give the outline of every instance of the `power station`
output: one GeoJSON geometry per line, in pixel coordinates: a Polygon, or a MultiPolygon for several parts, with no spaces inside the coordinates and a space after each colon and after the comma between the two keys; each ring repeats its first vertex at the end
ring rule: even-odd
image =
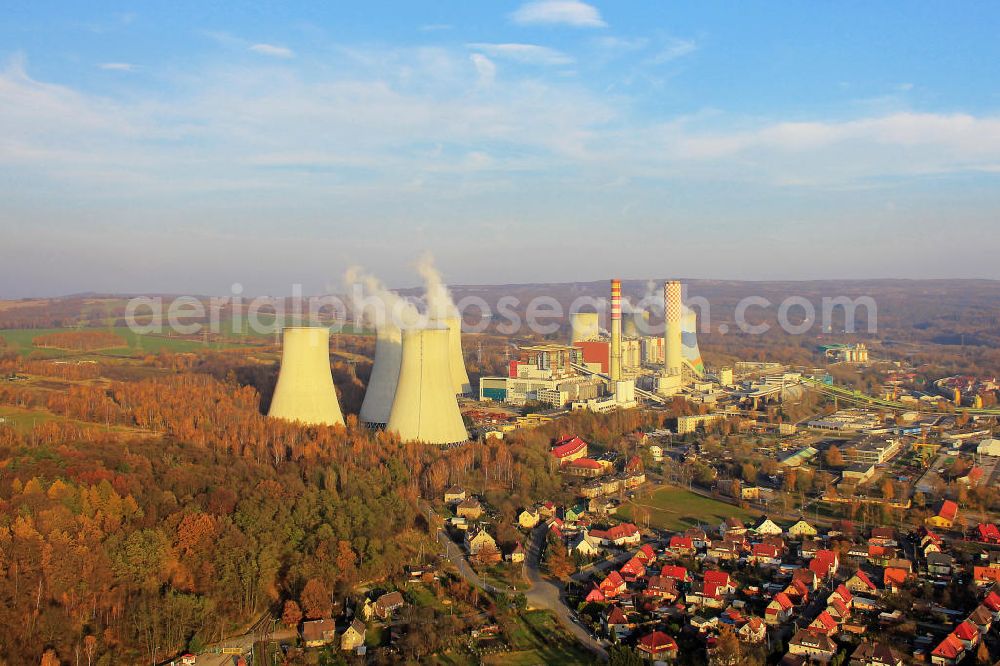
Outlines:
{"type": "Polygon", "coordinates": [[[455,395],[465,395],[471,392],[471,386],[465,365],[461,339],[461,331],[462,321],[459,316],[437,319],[438,323],[446,327],[449,332],[448,341],[451,374],[455,395]]]}
{"type": "Polygon", "coordinates": [[[398,382],[402,358],[402,330],[387,317],[385,321],[378,324],[376,330],[376,344],[374,362],[359,415],[359,420],[366,425],[377,428],[384,428],[388,422],[398,382]]]}
{"type": "Polygon", "coordinates": [[[329,350],[329,329],[318,327],[290,327],[283,330],[282,358],[278,379],[269,411],[269,417],[299,422],[310,425],[343,425],[344,421],[332,377],[329,350]]]}
{"type": "Polygon", "coordinates": [[[387,429],[399,435],[402,440],[415,440],[435,444],[451,444],[466,441],[468,436],[456,398],[454,378],[449,357],[451,353],[451,331],[447,326],[404,330],[402,334],[402,352],[398,383],[390,412],[387,429]]]}

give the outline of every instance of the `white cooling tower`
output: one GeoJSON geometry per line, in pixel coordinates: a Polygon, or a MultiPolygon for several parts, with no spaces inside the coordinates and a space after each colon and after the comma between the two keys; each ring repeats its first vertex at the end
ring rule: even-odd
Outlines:
{"type": "Polygon", "coordinates": [[[450,370],[455,394],[464,395],[471,392],[470,380],[466,370],[461,338],[462,319],[458,317],[447,317],[433,320],[439,324],[445,326],[449,331],[449,346],[450,370]]]}
{"type": "Polygon", "coordinates": [[[623,315],[623,335],[627,338],[639,338],[645,336],[650,329],[649,322],[650,317],[648,311],[633,311],[623,315]]]}
{"type": "Polygon", "coordinates": [[[269,411],[269,417],[301,422],[310,425],[335,425],[344,423],[331,373],[329,346],[329,329],[317,327],[288,327],[283,330],[282,357],[279,375],[269,411]]]}
{"type": "Polygon", "coordinates": [[[570,343],[571,345],[581,341],[594,340],[598,339],[600,334],[600,322],[598,313],[584,312],[570,313],[570,324],[571,328],[570,343]]]}
{"type": "Polygon", "coordinates": [[[457,403],[449,360],[450,337],[448,327],[404,330],[402,334],[402,356],[399,378],[389,417],[387,429],[398,434],[404,440],[415,440],[440,445],[461,442],[469,438],[457,403]]]}
{"type": "Polygon", "coordinates": [[[376,329],[376,346],[373,366],[359,415],[360,421],[371,426],[384,427],[388,422],[400,372],[402,353],[402,340],[401,329],[392,322],[386,321],[376,329]]]}

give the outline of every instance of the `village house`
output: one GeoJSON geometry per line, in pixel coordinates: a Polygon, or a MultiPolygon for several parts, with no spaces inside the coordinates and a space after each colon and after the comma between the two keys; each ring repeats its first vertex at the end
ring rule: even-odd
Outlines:
{"type": "Polygon", "coordinates": [[[774,596],[765,609],[765,622],[769,625],[776,626],[786,623],[791,617],[794,609],[794,605],[788,595],[784,592],[780,592],[774,596]]]}
{"type": "Polygon", "coordinates": [[[783,532],[782,528],[775,523],[766,516],[762,516],[753,528],[753,532],[759,536],[780,536],[783,532]]]}
{"type": "Polygon", "coordinates": [[[822,663],[829,663],[837,653],[837,645],[826,635],[801,628],[788,643],[788,652],[793,655],[802,656],[812,661],[822,663]]]}
{"type": "Polygon", "coordinates": [[[539,524],[541,517],[540,512],[535,508],[525,508],[518,516],[518,524],[523,529],[531,529],[535,527],[539,524]]]}
{"type": "Polygon", "coordinates": [[[618,571],[612,571],[599,585],[600,590],[606,599],[612,599],[626,591],[626,583],[618,571]]]}
{"type": "Polygon", "coordinates": [[[822,580],[826,580],[832,578],[836,573],[839,567],[839,556],[835,551],[823,549],[817,551],[814,558],[809,563],[809,568],[822,580]]]}
{"type": "Polygon", "coordinates": [[[787,534],[793,538],[802,539],[815,537],[818,533],[816,529],[803,519],[801,519],[787,529],[787,534]]]}
{"type": "Polygon", "coordinates": [[[604,625],[604,630],[608,636],[613,636],[619,640],[630,635],[632,626],[623,611],[619,606],[615,605],[610,607],[605,613],[602,621],[604,625]]]}
{"type": "Polygon", "coordinates": [[[654,631],[653,633],[643,636],[639,641],[636,648],[644,659],[651,660],[671,660],[677,657],[678,651],[678,645],[672,637],[661,631],[654,631]]]}
{"type": "Polygon", "coordinates": [[[853,593],[868,594],[876,594],[878,590],[874,583],[867,574],[859,569],[844,583],[845,587],[853,593]]]}
{"type": "Polygon", "coordinates": [[[483,515],[483,509],[478,499],[474,497],[470,497],[458,503],[455,510],[457,516],[470,520],[477,520],[483,515]]]}
{"type": "Polygon", "coordinates": [[[508,561],[515,563],[524,563],[526,556],[526,552],[523,546],[520,542],[517,542],[514,548],[507,556],[508,561]]]}
{"type": "Polygon", "coordinates": [[[340,649],[346,651],[354,651],[364,644],[366,636],[366,626],[360,619],[355,619],[349,624],[341,638],[340,649]]]}
{"type": "Polygon", "coordinates": [[[330,644],[335,640],[336,631],[335,622],[331,619],[328,618],[308,621],[303,623],[301,632],[303,643],[306,647],[321,647],[330,644]]]}
{"type": "Polygon", "coordinates": [[[850,656],[849,666],[903,666],[903,660],[901,654],[882,641],[863,641],[850,656]]]}
{"type": "Polygon", "coordinates": [[[398,590],[381,595],[374,603],[372,610],[372,614],[377,618],[383,621],[389,620],[396,611],[404,606],[405,602],[402,595],[398,590]]]}
{"type": "Polygon", "coordinates": [[[661,570],[660,575],[662,578],[675,580],[677,582],[688,582],[690,579],[687,569],[682,566],[669,564],[663,566],[661,570]]]}
{"type": "Polygon", "coordinates": [[[667,550],[676,557],[682,557],[691,555],[696,551],[691,537],[676,535],[670,537],[667,550]]]}
{"type": "Polygon", "coordinates": [[[444,503],[449,504],[460,502],[466,499],[466,491],[461,486],[455,485],[445,491],[444,496],[444,503]]]}
{"type": "Polygon", "coordinates": [[[466,536],[465,543],[468,553],[475,557],[485,550],[499,553],[495,539],[489,534],[485,528],[480,527],[467,531],[466,536]]]}
{"type": "Polygon", "coordinates": [[[568,551],[570,555],[575,553],[587,558],[591,558],[597,556],[601,550],[601,541],[590,536],[586,530],[576,536],[569,546],[568,551]]]}
{"type": "Polygon", "coordinates": [[[940,504],[935,515],[927,518],[925,522],[928,527],[933,527],[945,529],[951,529],[957,517],[959,509],[957,504],[951,500],[943,500],[940,504]]]}

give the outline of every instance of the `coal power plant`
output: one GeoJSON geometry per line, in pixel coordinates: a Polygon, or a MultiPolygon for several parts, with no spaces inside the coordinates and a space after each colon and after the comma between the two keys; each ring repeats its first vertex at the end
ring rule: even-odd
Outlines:
{"type": "Polygon", "coordinates": [[[359,420],[366,425],[377,428],[385,427],[388,422],[398,382],[402,356],[402,330],[396,325],[387,321],[379,325],[376,330],[376,345],[373,366],[359,415],[359,420]]]}
{"type": "Polygon", "coordinates": [[[321,327],[291,327],[283,329],[282,342],[282,355],[279,375],[269,411],[269,417],[299,422],[310,425],[343,425],[344,421],[332,377],[329,352],[329,329],[321,327]]]}

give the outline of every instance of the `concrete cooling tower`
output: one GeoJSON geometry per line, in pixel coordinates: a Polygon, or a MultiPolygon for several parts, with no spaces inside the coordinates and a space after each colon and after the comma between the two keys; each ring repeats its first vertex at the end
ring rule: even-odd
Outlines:
{"type": "Polygon", "coordinates": [[[461,338],[462,319],[458,317],[449,317],[434,320],[439,324],[447,327],[449,331],[449,356],[450,370],[455,394],[464,395],[471,392],[471,383],[466,370],[461,338]]]}
{"type": "Polygon", "coordinates": [[[336,425],[344,423],[331,373],[329,346],[329,329],[317,327],[290,327],[283,330],[282,357],[279,375],[269,411],[269,417],[300,422],[311,425],[336,425]]]}
{"type": "Polygon", "coordinates": [[[376,346],[373,366],[359,415],[360,422],[375,427],[384,427],[388,422],[400,372],[402,353],[402,337],[401,328],[388,321],[378,327],[376,333],[376,346]]]}
{"type": "Polygon", "coordinates": [[[682,309],[683,311],[681,323],[682,350],[683,360],[699,375],[703,374],[705,370],[703,361],[698,344],[697,335],[697,316],[695,311],[683,304],[682,309]]]}
{"type": "Polygon", "coordinates": [[[404,440],[414,440],[441,445],[466,441],[468,437],[457,402],[449,359],[450,338],[449,329],[443,327],[404,330],[402,334],[402,353],[398,384],[391,408],[387,429],[398,434],[404,440]]]}
{"type": "Polygon", "coordinates": [[[649,322],[650,317],[648,311],[634,311],[629,313],[623,314],[623,335],[627,338],[638,338],[647,335],[650,329],[649,322]]]}
{"type": "Polygon", "coordinates": [[[571,328],[570,343],[571,345],[579,342],[598,339],[600,334],[600,322],[598,313],[582,312],[570,313],[570,324],[571,328]]]}

